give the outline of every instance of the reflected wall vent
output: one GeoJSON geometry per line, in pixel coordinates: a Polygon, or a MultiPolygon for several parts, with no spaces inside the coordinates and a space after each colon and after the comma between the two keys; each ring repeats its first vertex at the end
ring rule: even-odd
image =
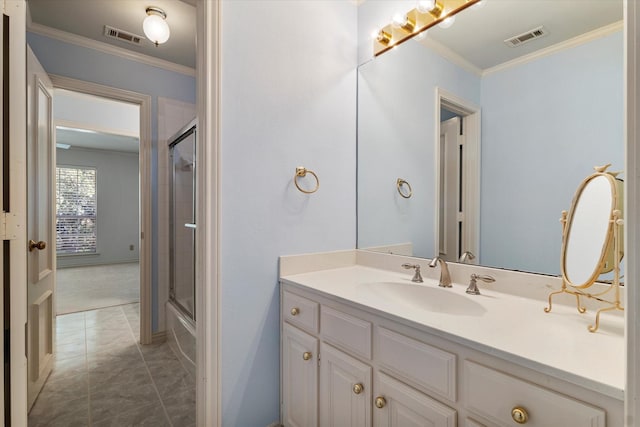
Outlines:
{"type": "Polygon", "coordinates": [[[106,25],[105,24],[104,31],[104,35],[108,37],[112,38],[132,44],[136,45],[140,45],[144,37],[131,33],[106,25]]]}
{"type": "Polygon", "coordinates": [[[512,37],[503,41],[510,47],[515,47],[529,42],[535,39],[548,35],[548,31],[542,26],[533,29],[519,35],[512,37]]]}

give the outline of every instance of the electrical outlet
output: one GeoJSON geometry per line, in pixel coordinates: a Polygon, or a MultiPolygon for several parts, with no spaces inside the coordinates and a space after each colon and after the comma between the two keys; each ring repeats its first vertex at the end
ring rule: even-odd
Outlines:
{"type": "Polygon", "coordinates": [[[132,243],[130,246],[129,244],[129,250],[132,251],[133,251],[135,247],[132,243]]]}

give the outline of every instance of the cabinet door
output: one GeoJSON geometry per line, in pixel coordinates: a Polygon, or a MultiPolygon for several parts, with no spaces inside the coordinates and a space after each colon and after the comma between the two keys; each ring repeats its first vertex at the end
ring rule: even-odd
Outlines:
{"type": "Polygon", "coordinates": [[[283,327],[282,345],[283,369],[282,375],[283,421],[284,426],[299,427],[317,427],[318,389],[318,365],[317,361],[318,349],[318,340],[314,337],[303,332],[292,326],[285,323],[283,327]]]}
{"type": "Polygon", "coordinates": [[[372,368],[325,343],[321,343],[320,358],[320,426],[325,427],[360,427],[371,426],[371,399],[372,393],[371,384],[372,368]]]}
{"type": "Polygon", "coordinates": [[[389,426],[396,427],[456,427],[456,411],[432,399],[426,395],[380,372],[376,379],[375,389],[373,402],[374,406],[373,410],[374,427],[385,427],[389,426]]]}

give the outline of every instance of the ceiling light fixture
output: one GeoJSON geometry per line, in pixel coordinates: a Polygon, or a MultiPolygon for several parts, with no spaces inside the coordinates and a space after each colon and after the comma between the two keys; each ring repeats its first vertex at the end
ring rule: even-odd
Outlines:
{"type": "Polygon", "coordinates": [[[454,20],[454,15],[480,2],[482,0],[421,0],[416,3],[416,7],[405,14],[395,14],[391,23],[379,29],[373,41],[374,52],[374,56],[378,56],[386,51],[395,47],[403,42],[424,32],[429,28],[439,24],[444,28],[452,25],[454,20]]]}
{"type": "Polygon", "coordinates": [[[161,8],[150,6],[146,8],[147,17],[143,20],[143,30],[147,38],[157,46],[160,44],[164,43],[170,38],[170,29],[166,21],[166,14],[161,8]]]}

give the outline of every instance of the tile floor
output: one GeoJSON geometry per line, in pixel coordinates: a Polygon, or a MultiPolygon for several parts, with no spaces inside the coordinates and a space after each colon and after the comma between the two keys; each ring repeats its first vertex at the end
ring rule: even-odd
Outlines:
{"type": "Polygon", "coordinates": [[[137,343],[139,327],[139,304],[129,304],[115,307],[57,316],[56,357],[53,371],[29,414],[29,427],[119,426],[163,426],[184,427],[195,426],[195,381],[184,368],[167,344],[143,346],[137,343]]]}
{"type": "Polygon", "coordinates": [[[140,276],[138,263],[125,263],[108,265],[65,268],[58,269],[56,273],[56,314],[63,314],[95,309],[130,303],[139,302],[140,276]]]}

